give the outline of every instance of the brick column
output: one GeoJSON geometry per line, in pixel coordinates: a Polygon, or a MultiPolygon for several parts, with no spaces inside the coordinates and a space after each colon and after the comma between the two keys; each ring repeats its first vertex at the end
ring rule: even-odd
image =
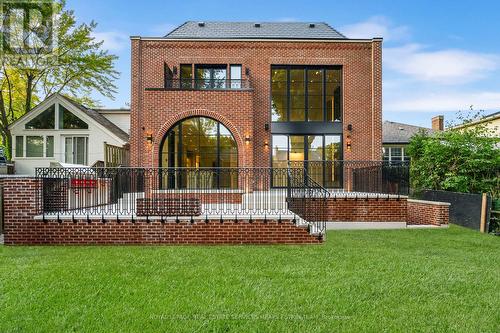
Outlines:
{"type": "Polygon", "coordinates": [[[5,244],[25,243],[32,234],[29,230],[37,222],[32,218],[40,212],[37,201],[40,196],[35,195],[39,189],[38,184],[39,180],[34,178],[22,177],[7,177],[0,179],[0,183],[3,188],[3,201],[5,244]]]}

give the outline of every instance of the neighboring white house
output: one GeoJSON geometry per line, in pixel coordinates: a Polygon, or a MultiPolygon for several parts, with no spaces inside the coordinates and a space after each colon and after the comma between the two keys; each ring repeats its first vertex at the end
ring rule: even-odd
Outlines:
{"type": "Polygon", "coordinates": [[[116,125],[126,133],[130,134],[130,109],[93,109],[116,125]]]}
{"type": "Polygon", "coordinates": [[[129,128],[130,117],[126,110],[106,112],[113,114],[112,119],[108,119],[106,115],[85,107],[78,103],[60,94],[53,94],[11,125],[10,128],[13,140],[13,155],[12,159],[15,163],[16,173],[33,175],[35,167],[49,167],[51,162],[57,162],[92,166],[97,162],[104,161],[105,143],[121,147],[127,144],[130,135],[123,129],[129,128]]]}

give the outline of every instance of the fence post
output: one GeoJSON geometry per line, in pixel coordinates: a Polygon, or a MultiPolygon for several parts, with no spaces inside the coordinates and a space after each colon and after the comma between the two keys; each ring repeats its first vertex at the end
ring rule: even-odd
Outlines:
{"type": "Polygon", "coordinates": [[[482,194],[481,214],[480,227],[480,231],[481,233],[485,233],[487,212],[486,213],[487,205],[487,194],[485,193],[482,194]]]}

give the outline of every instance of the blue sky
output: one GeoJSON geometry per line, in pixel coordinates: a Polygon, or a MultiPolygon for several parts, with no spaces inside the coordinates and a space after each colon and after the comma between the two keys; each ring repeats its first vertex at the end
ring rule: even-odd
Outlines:
{"type": "Polygon", "coordinates": [[[289,0],[285,1],[257,0],[246,1],[186,0],[141,1],[105,0],[68,0],[67,8],[74,10],[79,22],[94,20],[98,23],[95,37],[104,41],[104,46],[119,57],[116,67],[122,73],[118,83],[119,91],[114,101],[97,96],[105,107],[123,107],[130,101],[130,35],[161,36],[187,20],[204,21],[216,20],[233,21],[325,21],[349,37],[384,37],[383,62],[383,119],[430,127],[430,117],[443,113],[447,120],[454,118],[458,110],[467,110],[472,104],[475,110],[484,109],[487,114],[500,109],[500,1],[448,1],[313,1],[289,0]]]}

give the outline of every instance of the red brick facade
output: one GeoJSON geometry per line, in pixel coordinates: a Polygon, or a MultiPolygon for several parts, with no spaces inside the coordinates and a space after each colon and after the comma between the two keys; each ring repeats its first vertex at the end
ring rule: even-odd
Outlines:
{"type": "Polygon", "coordinates": [[[142,39],[138,37],[132,39],[132,70],[131,131],[131,162],[132,166],[157,167],[159,162],[159,147],[164,135],[175,122],[189,116],[208,116],[216,119],[230,129],[238,144],[239,166],[251,166],[266,167],[270,165],[269,143],[271,139],[271,132],[265,130],[266,124],[270,124],[270,87],[271,65],[343,65],[343,124],[345,137],[348,124],[354,125],[351,135],[351,151],[347,151],[344,138],[344,160],[381,160],[382,112],[382,42],[378,39],[362,41],[345,40],[326,41],[184,41],[153,39],[142,39]],[[179,68],[180,64],[215,64],[241,64],[244,69],[249,68],[249,75],[242,78],[250,80],[252,91],[151,91],[146,88],[162,88],[164,84],[164,65],[179,68]],[[153,134],[153,144],[148,143],[145,138],[153,134]],[[250,144],[243,144],[245,137],[251,138],[250,144]]]}
{"type": "Polygon", "coordinates": [[[339,198],[317,199],[288,199],[290,205],[290,209],[305,219],[322,220],[330,222],[407,222],[407,200],[405,197],[397,198],[369,198],[337,197],[339,198]]]}
{"type": "Polygon", "coordinates": [[[449,203],[425,201],[412,199],[407,199],[406,197],[376,198],[348,198],[336,197],[338,198],[316,199],[296,199],[298,198],[288,199],[290,209],[306,220],[322,220],[330,222],[405,222],[409,225],[433,225],[440,226],[449,224],[449,203]],[[325,205],[321,200],[326,200],[325,205]]]}
{"type": "Polygon", "coordinates": [[[449,210],[450,204],[441,202],[435,202],[419,200],[408,199],[408,218],[407,223],[410,225],[429,225],[429,224],[438,226],[443,225],[447,225],[449,222],[449,210]]]}

